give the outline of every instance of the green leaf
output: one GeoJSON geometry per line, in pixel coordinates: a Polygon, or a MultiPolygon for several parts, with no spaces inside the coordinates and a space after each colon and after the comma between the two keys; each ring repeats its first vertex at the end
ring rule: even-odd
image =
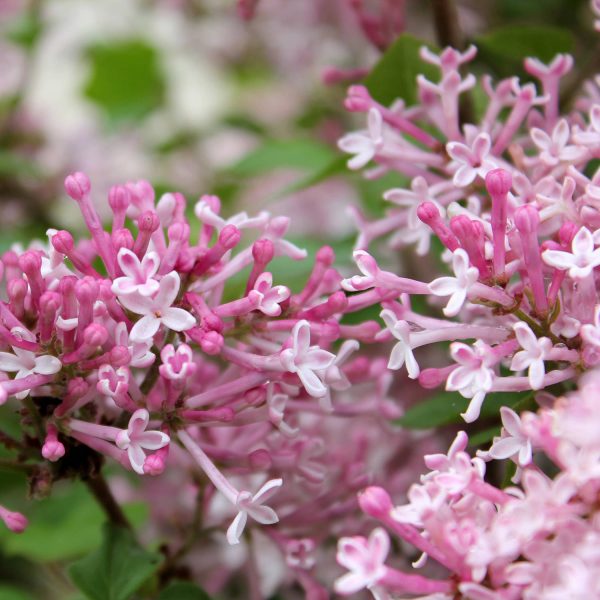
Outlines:
{"type": "Polygon", "coordinates": [[[422,74],[432,81],[439,81],[439,69],[432,65],[423,61],[419,55],[420,48],[425,45],[436,51],[435,47],[409,34],[401,34],[388,49],[375,66],[365,80],[364,83],[374,99],[387,106],[396,99],[401,98],[409,105],[415,104],[417,100],[417,75],[422,74]]]}
{"type": "Polygon", "coordinates": [[[174,581],[165,589],[161,593],[158,600],[210,600],[210,596],[203,590],[194,584],[183,581],[174,581]]]}
{"type": "Polygon", "coordinates": [[[15,19],[6,33],[7,39],[12,42],[21,46],[26,49],[30,49],[34,46],[42,32],[42,22],[38,15],[29,13],[25,13],[15,19]]]}
{"type": "MultiPolygon", "coordinates": [[[[412,407],[401,417],[394,422],[408,429],[428,429],[455,423],[465,423],[460,415],[466,411],[470,399],[463,398],[458,392],[441,392],[412,407]]],[[[497,417],[501,406],[513,406],[528,399],[531,395],[530,391],[520,393],[492,393],[487,395],[482,406],[480,418],[497,417]]]]}
{"type": "Polygon", "coordinates": [[[133,593],[154,573],[160,561],[160,555],[146,551],[136,542],[131,532],[126,529],[107,524],[104,530],[104,536],[101,546],[98,550],[74,563],[69,570],[70,575],[76,586],[92,600],[128,600],[133,593]]]}
{"type": "Polygon", "coordinates": [[[0,598],[3,600],[33,600],[33,596],[29,593],[17,587],[9,585],[0,585],[0,598]]]}
{"type": "Polygon", "coordinates": [[[316,185],[328,178],[347,171],[346,164],[348,158],[345,156],[335,156],[322,166],[276,193],[275,198],[280,198],[300,191],[316,185]]]}
{"type": "Polygon", "coordinates": [[[535,57],[544,62],[550,62],[557,53],[571,53],[574,45],[574,38],[570,31],[556,27],[549,26],[527,25],[517,26],[511,25],[499,28],[483,36],[476,38],[475,42],[479,49],[482,58],[502,74],[510,72],[520,68],[524,59],[528,57],[535,57]]]}
{"type": "MultiPolygon", "coordinates": [[[[81,482],[65,482],[61,485],[55,485],[52,496],[40,501],[32,501],[30,508],[25,510],[29,520],[29,525],[25,532],[17,536],[11,533],[5,528],[0,528],[0,542],[6,554],[23,556],[37,562],[51,562],[72,559],[91,551],[99,545],[102,535],[102,525],[105,520],[104,513],[81,482]]],[[[142,503],[124,505],[124,511],[135,526],[145,522],[147,515],[147,507],[142,503]]]]}
{"type": "Polygon", "coordinates": [[[88,50],[88,58],[90,66],[89,76],[84,88],[84,95],[101,108],[113,123],[124,121],[139,121],[150,112],[162,106],[165,98],[165,78],[160,66],[157,51],[144,40],[133,39],[117,41],[111,44],[91,46],[88,50]]]}
{"type": "Polygon", "coordinates": [[[281,168],[288,168],[309,171],[321,169],[337,156],[333,150],[324,144],[309,140],[299,139],[295,140],[267,140],[263,145],[252,151],[227,170],[234,175],[244,177],[257,176],[281,168]]]}

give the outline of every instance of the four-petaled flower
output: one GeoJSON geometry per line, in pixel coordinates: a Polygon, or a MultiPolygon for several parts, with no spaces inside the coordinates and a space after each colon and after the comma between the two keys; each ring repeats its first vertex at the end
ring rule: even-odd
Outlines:
{"type": "Polygon", "coordinates": [[[115,442],[118,448],[127,451],[128,456],[131,466],[136,473],[144,475],[144,464],[146,457],[143,449],[152,450],[157,450],[167,445],[170,441],[169,436],[163,432],[154,430],[146,431],[149,420],[149,412],[145,409],[139,409],[132,414],[127,429],[119,432],[116,437],[115,442]]]}
{"type": "Polygon", "coordinates": [[[238,544],[247,522],[248,515],[261,524],[274,524],[278,522],[279,518],[273,509],[263,504],[276,493],[283,483],[283,479],[274,479],[268,481],[253,495],[248,491],[240,491],[237,496],[236,501],[236,507],[240,510],[227,531],[227,539],[230,545],[238,544]]]}
{"type": "Polygon", "coordinates": [[[460,365],[449,374],[445,388],[449,391],[458,391],[463,397],[472,399],[466,412],[461,415],[468,422],[472,422],[479,417],[481,406],[486,394],[492,388],[494,373],[490,367],[494,362],[490,347],[479,339],[472,347],[460,342],[451,343],[450,351],[452,358],[460,365]]]}
{"type": "Polygon", "coordinates": [[[375,108],[370,108],[368,115],[368,130],[348,134],[341,138],[337,144],[342,151],[356,155],[346,163],[350,169],[356,170],[363,167],[382,149],[384,144],[383,135],[383,120],[380,112],[375,108]]]}
{"type": "Polygon", "coordinates": [[[532,457],[532,448],[530,440],[524,432],[520,417],[510,408],[503,406],[500,410],[503,426],[502,436],[495,438],[493,443],[486,455],[497,460],[503,460],[517,455],[517,461],[519,466],[524,467],[531,463],[532,457]]]}
{"type": "Polygon", "coordinates": [[[473,284],[477,282],[479,275],[478,268],[470,266],[468,255],[461,247],[453,253],[452,260],[452,264],[455,277],[441,277],[434,280],[428,285],[432,293],[437,296],[451,296],[443,311],[446,316],[451,317],[457,315],[466,300],[469,291],[473,284]]]}
{"type": "Polygon", "coordinates": [[[587,155],[587,149],[573,145],[567,145],[570,135],[569,125],[565,119],[561,119],[555,126],[550,137],[543,129],[535,128],[531,129],[531,137],[536,146],[541,150],[540,156],[540,160],[548,166],[555,166],[561,161],[565,161],[574,162],[583,158],[587,155]]]}
{"type": "Polygon", "coordinates": [[[396,315],[389,309],[384,309],[380,314],[387,327],[390,332],[398,341],[393,348],[388,363],[388,368],[395,370],[399,369],[406,363],[408,374],[411,379],[416,379],[420,373],[420,369],[412,351],[410,326],[406,321],[397,319],[396,315]]]}
{"type": "Polygon", "coordinates": [[[459,142],[449,142],[446,146],[447,153],[453,160],[456,167],[453,178],[454,184],[459,187],[465,187],[471,184],[478,176],[483,179],[487,173],[489,171],[497,166],[493,159],[488,157],[491,147],[491,140],[489,134],[483,132],[476,136],[471,145],[469,146],[459,142]]]}
{"type": "Polygon", "coordinates": [[[257,310],[268,316],[279,316],[282,310],[280,304],[290,296],[290,289],[281,285],[273,286],[273,278],[271,272],[263,272],[256,280],[253,290],[261,294],[260,302],[257,310]]]}
{"type": "Polygon", "coordinates": [[[183,380],[193,375],[198,367],[194,362],[192,350],[188,345],[183,343],[175,349],[172,344],[168,344],[163,347],[160,354],[162,363],[159,368],[161,376],[169,380],[183,380]]]}
{"type": "MultiPolygon", "coordinates": [[[[49,355],[36,356],[34,352],[17,347],[13,347],[14,354],[5,352],[0,352],[0,371],[9,372],[16,372],[15,379],[20,379],[33,374],[46,375],[51,375],[60,371],[62,367],[62,363],[57,357],[49,355]]],[[[29,332],[19,327],[15,327],[10,332],[27,341],[35,341],[35,337],[29,332]]],[[[27,389],[16,394],[17,399],[22,399],[26,397],[29,392],[27,389]]]]}
{"type": "Polygon", "coordinates": [[[112,285],[112,291],[117,295],[122,295],[131,294],[136,292],[143,296],[151,296],[157,292],[159,288],[159,282],[152,277],[157,273],[160,263],[160,258],[156,252],[148,252],[140,262],[136,254],[126,248],[121,248],[117,257],[118,263],[125,276],[119,277],[115,279],[112,285]]]}
{"type": "Polygon", "coordinates": [[[582,227],[573,238],[571,246],[573,252],[569,252],[558,250],[547,250],[542,253],[542,258],[545,263],[560,270],[568,270],[569,276],[573,279],[583,279],[590,275],[595,267],[600,266],[600,248],[594,249],[594,236],[586,227],[582,227]]]}
{"type": "Polygon", "coordinates": [[[350,571],[335,581],[334,587],[336,592],[343,595],[353,594],[364,588],[368,589],[375,585],[386,575],[387,569],[385,565],[390,546],[390,541],[387,532],[381,528],[375,528],[367,539],[361,536],[341,538],[338,543],[338,548],[336,557],[339,564],[350,571]]]}
{"type": "Polygon", "coordinates": [[[315,372],[327,370],[333,363],[335,359],[335,355],[318,347],[310,345],[310,326],[307,320],[300,320],[294,327],[292,331],[292,347],[281,350],[280,359],[282,365],[288,372],[296,373],[309,395],[319,398],[325,396],[327,392],[327,387],[315,372]]]}
{"type": "Polygon", "coordinates": [[[138,293],[128,294],[119,296],[120,303],[135,314],[143,315],[141,319],[136,322],[130,332],[130,339],[135,342],[140,342],[151,339],[158,330],[161,324],[175,331],[184,331],[193,327],[196,322],[195,318],[186,310],[172,306],[178,294],[180,286],[180,277],[176,271],[172,271],[160,280],[158,293],[153,297],[142,296],[138,293]]]}
{"type": "Polygon", "coordinates": [[[529,381],[531,388],[535,390],[540,389],[543,385],[545,370],[544,360],[546,360],[553,345],[551,339],[544,337],[538,339],[527,324],[523,322],[518,322],[513,327],[518,342],[523,350],[516,353],[513,357],[510,367],[511,371],[520,371],[527,368],[529,381]]]}

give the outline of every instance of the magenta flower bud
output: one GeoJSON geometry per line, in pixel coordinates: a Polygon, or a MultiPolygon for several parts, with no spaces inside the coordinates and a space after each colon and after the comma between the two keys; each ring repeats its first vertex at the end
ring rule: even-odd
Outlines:
{"type": "Polygon", "coordinates": [[[248,458],[251,469],[264,470],[269,469],[272,465],[272,459],[270,453],[265,449],[257,449],[249,454],[248,458]]]}
{"type": "Polygon", "coordinates": [[[145,211],[139,216],[138,221],[138,226],[140,231],[152,233],[158,229],[160,225],[160,220],[158,216],[155,211],[145,211]]]}
{"type": "Polygon", "coordinates": [[[326,266],[331,266],[335,260],[335,253],[333,249],[329,246],[323,246],[317,251],[315,260],[322,263],[326,266]]]}
{"type": "Polygon", "coordinates": [[[506,195],[510,190],[512,186],[512,177],[510,173],[504,169],[498,168],[499,169],[494,169],[488,172],[485,178],[486,187],[488,192],[492,198],[506,195]]]}
{"type": "Polygon", "coordinates": [[[18,303],[22,302],[26,295],[28,290],[28,286],[27,282],[23,279],[19,278],[20,279],[12,279],[8,281],[7,288],[7,292],[9,299],[12,303],[18,303]]]}
{"type": "Polygon", "coordinates": [[[68,195],[73,199],[79,202],[90,193],[91,185],[89,178],[83,172],[76,172],[66,177],[64,184],[65,189],[68,195]]]}
{"type": "Polygon", "coordinates": [[[442,369],[436,368],[429,368],[421,370],[418,379],[419,383],[423,388],[428,389],[433,389],[439,386],[446,381],[448,373],[442,369]]]}
{"type": "Polygon", "coordinates": [[[62,230],[53,235],[51,240],[52,244],[56,251],[65,254],[69,254],[73,250],[74,246],[74,241],[72,235],[67,231],[62,230]]]}
{"type": "Polygon", "coordinates": [[[60,294],[51,291],[47,291],[42,294],[40,301],[40,314],[46,318],[53,318],[59,308],[61,304],[61,299],[60,294]]]}
{"type": "Polygon", "coordinates": [[[514,221],[517,228],[521,233],[529,233],[536,232],[540,222],[540,218],[537,209],[530,205],[518,207],[514,215],[514,221]]]}
{"type": "Polygon", "coordinates": [[[431,227],[435,223],[441,218],[438,208],[431,202],[423,202],[418,206],[417,211],[417,215],[420,220],[424,223],[431,227]]]}
{"type": "Polygon", "coordinates": [[[370,108],[372,101],[367,88],[361,85],[354,85],[349,88],[347,97],[344,102],[344,105],[346,109],[352,112],[366,112],[370,108]]]}
{"type": "Polygon", "coordinates": [[[244,400],[248,405],[253,407],[257,407],[264,403],[266,399],[266,390],[262,387],[257,387],[247,391],[244,395],[244,400]]]}
{"type": "Polygon", "coordinates": [[[166,464],[165,458],[162,453],[157,452],[147,456],[144,462],[143,468],[144,474],[151,476],[158,476],[164,471],[166,464]]]}
{"type": "Polygon", "coordinates": [[[121,213],[126,211],[131,202],[130,192],[125,186],[119,185],[115,185],[110,188],[108,199],[109,204],[114,213],[121,213]]]}
{"type": "Polygon", "coordinates": [[[202,324],[206,329],[218,332],[218,333],[223,332],[224,324],[221,318],[217,315],[213,313],[210,313],[202,318],[202,324]]]}
{"type": "Polygon", "coordinates": [[[95,279],[91,277],[85,277],[82,279],[77,281],[75,285],[75,294],[80,303],[92,303],[97,299],[99,291],[99,286],[95,279]]]}
{"type": "Polygon", "coordinates": [[[241,237],[241,233],[239,229],[233,225],[226,225],[220,233],[219,238],[219,242],[225,249],[229,250],[235,247],[239,242],[241,237]]]}
{"type": "Polygon", "coordinates": [[[574,223],[570,221],[566,221],[560,228],[558,233],[558,237],[560,242],[563,247],[571,247],[572,241],[579,229],[579,226],[574,223]]]}
{"type": "Polygon", "coordinates": [[[70,380],[67,385],[67,395],[72,398],[78,399],[82,397],[86,394],[89,389],[89,384],[81,377],[77,377],[70,380]]]}
{"type": "Polygon", "coordinates": [[[114,346],[109,353],[109,361],[111,365],[115,367],[128,366],[131,361],[131,353],[126,346],[114,346]]]}
{"type": "Polygon", "coordinates": [[[196,259],[194,253],[188,248],[182,248],[179,253],[175,267],[177,271],[183,273],[187,273],[192,270],[196,259]]]}
{"type": "Polygon", "coordinates": [[[274,245],[272,241],[267,239],[260,239],[253,243],[252,250],[252,255],[255,262],[256,263],[264,266],[270,262],[274,258],[275,250],[274,245]]]}
{"type": "Polygon", "coordinates": [[[38,272],[40,271],[42,262],[41,257],[38,252],[30,250],[26,251],[19,257],[18,262],[21,269],[27,274],[38,272]]]}
{"type": "Polygon", "coordinates": [[[28,520],[23,514],[16,512],[9,511],[4,509],[0,513],[0,517],[4,522],[8,529],[15,533],[21,533],[25,530],[28,525],[28,520]]]}
{"type": "Polygon", "coordinates": [[[203,351],[207,354],[212,355],[216,355],[220,353],[224,343],[224,339],[222,335],[215,331],[209,331],[204,334],[200,342],[201,347],[203,351]]]}
{"type": "Polygon", "coordinates": [[[388,516],[393,507],[390,496],[382,487],[370,486],[360,493],[358,497],[359,506],[364,513],[377,519],[382,519],[388,516]]]}
{"type": "Polygon", "coordinates": [[[97,323],[92,323],[86,327],[83,335],[84,343],[89,346],[101,346],[107,341],[108,337],[108,332],[106,328],[102,325],[97,323]]]}
{"type": "Polygon", "coordinates": [[[130,193],[143,203],[146,204],[154,204],[155,197],[155,193],[153,188],[151,184],[145,180],[140,180],[134,183],[132,182],[127,183],[126,186],[130,193]]]}
{"type": "Polygon", "coordinates": [[[127,228],[122,228],[112,233],[112,238],[113,244],[117,252],[122,248],[132,249],[134,244],[134,239],[132,234],[127,228]]]}
{"type": "Polygon", "coordinates": [[[51,462],[55,462],[64,456],[65,452],[65,447],[56,437],[52,437],[49,435],[46,439],[41,451],[43,458],[51,462]]]}
{"type": "Polygon", "coordinates": [[[176,222],[169,226],[168,231],[168,238],[170,242],[181,242],[189,238],[190,229],[188,224],[184,222],[176,222]]]}

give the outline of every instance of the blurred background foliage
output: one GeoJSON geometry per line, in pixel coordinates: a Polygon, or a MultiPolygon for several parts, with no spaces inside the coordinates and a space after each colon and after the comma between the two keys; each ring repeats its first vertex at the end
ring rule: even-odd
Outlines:
{"type": "MultiPolygon", "coordinates": [[[[73,202],[66,199],[61,183],[68,172],[81,169],[90,175],[100,211],[110,185],[146,177],[158,192],[182,191],[192,203],[202,192],[220,195],[225,212],[267,210],[292,217],[292,239],[313,253],[325,242],[335,247],[342,270],[350,261],[355,230],[345,208],[353,203],[372,218],[383,213],[382,191],[407,183],[395,174],[373,181],[348,171],[335,143],[339,136],[362,121],[342,110],[346,84],[324,85],[321,75],[326,67],[373,69],[365,81],[374,97],[387,104],[399,97],[411,104],[416,100],[415,75],[432,70],[417,57],[420,44],[444,45],[444,32],[432,24],[441,1],[406,0],[406,30],[386,48],[376,48],[364,37],[347,0],[262,0],[252,22],[239,20],[232,0],[51,0],[0,0],[0,251],[44,237],[48,226],[81,230],[82,224],[73,202]]],[[[103,516],[83,484],[60,482],[49,497],[45,472],[11,472],[0,469],[0,495],[8,504],[28,487],[30,528],[20,537],[0,529],[0,598],[4,600],[59,599],[80,600],[73,582],[90,598],[127,598],[136,592],[152,598],[153,559],[132,540],[102,528],[103,516]],[[88,574],[125,555],[130,557],[126,578],[111,572],[106,576],[118,589],[90,591],[88,574]],[[80,558],[68,576],[64,565],[80,558]]],[[[473,69],[500,77],[515,74],[525,79],[521,60],[530,54],[549,61],[557,52],[573,52],[578,67],[563,98],[566,107],[582,79],[599,70],[600,51],[585,0],[467,0],[456,3],[464,37],[460,44],[476,43],[480,50],[473,69]]],[[[466,401],[458,396],[451,402],[435,396],[404,415],[401,425],[421,429],[457,422],[466,401]]],[[[310,268],[310,263],[274,262],[275,279],[297,290],[310,268]]],[[[161,600],[208,598],[200,589],[177,581],[160,595],[161,600]]],[[[124,509],[143,536],[147,510],[133,503],[124,509]]],[[[18,428],[19,415],[2,410],[3,436],[18,428]]],[[[473,110],[478,111],[483,91],[473,91],[473,110]]],[[[480,433],[482,443],[499,430],[495,426],[480,433]]]]}

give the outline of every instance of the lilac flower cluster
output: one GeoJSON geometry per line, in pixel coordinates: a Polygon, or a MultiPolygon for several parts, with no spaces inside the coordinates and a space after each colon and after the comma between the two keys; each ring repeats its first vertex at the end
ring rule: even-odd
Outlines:
{"type": "Polygon", "coordinates": [[[367,586],[378,599],[395,597],[396,593],[410,593],[439,600],[451,600],[458,593],[471,600],[499,600],[573,598],[596,598],[600,593],[597,574],[600,567],[598,548],[599,539],[597,498],[600,487],[598,428],[599,403],[597,390],[600,383],[598,371],[593,369],[582,378],[579,390],[554,400],[546,399],[547,405],[536,413],[526,411],[520,416],[507,407],[502,408],[503,434],[496,438],[490,449],[473,459],[465,450],[469,439],[463,431],[459,433],[446,454],[425,455],[425,463],[430,471],[408,490],[408,503],[394,507],[388,493],[380,487],[368,487],[359,499],[363,512],[378,520],[396,535],[423,553],[413,567],[422,568],[431,557],[451,574],[442,580],[406,573],[385,565],[391,542],[385,528],[374,529],[368,539],[359,536],[340,539],[337,561],[350,571],[336,582],[336,589],[343,594],[351,594],[367,586]],[[500,489],[484,481],[486,461],[509,459],[518,465],[515,479],[521,485],[500,489]],[[552,462],[559,471],[553,479],[537,465],[543,464],[542,457],[552,462]]]}
{"type": "Polygon", "coordinates": [[[368,113],[368,130],[346,135],[338,145],[353,156],[348,165],[357,170],[373,159],[377,165],[367,173],[372,177],[393,170],[411,179],[410,189],[390,189],[383,197],[395,205],[383,219],[370,223],[355,211],[360,233],[354,258],[362,274],[343,281],[346,291],[368,291],[381,297],[387,331],[380,339],[397,339],[388,366],[394,370],[406,365],[409,376],[429,388],[442,384],[472,400],[463,418],[469,422],[477,419],[487,392],[538,390],[573,378],[577,373],[598,363],[598,321],[594,316],[598,298],[594,269],[600,264],[599,173],[588,177],[585,170],[600,150],[599,107],[592,98],[580,103],[586,108],[560,118],[558,100],[559,81],[573,65],[570,56],[558,55],[549,66],[528,58],[524,67],[542,82],[543,95],[539,95],[533,83],[521,85],[515,77],[493,84],[488,77],[481,82],[490,100],[479,123],[459,124],[460,96],[477,84],[472,73],[463,78],[460,71],[477,53],[473,46],[462,54],[448,47],[439,57],[424,48],[421,57],[441,69],[441,82],[435,83],[419,76],[420,105],[408,109],[399,101],[389,109],[375,102],[363,86],[351,86],[346,104],[350,110],[368,113]],[[400,277],[381,269],[367,250],[374,240],[393,232],[390,244],[395,248],[415,243],[418,256],[430,253],[433,234],[442,245],[441,259],[450,264],[453,274],[424,282],[400,277]],[[421,370],[414,349],[449,341],[452,365],[421,370]],[[434,304],[438,298],[447,298],[442,318],[421,315],[411,310],[410,295],[426,295],[434,304]],[[501,365],[514,374],[501,373],[501,365]]]}
{"type": "Polygon", "coordinates": [[[541,83],[541,95],[533,83],[521,84],[515,76],[493,84],[490,77],[462,76],[477,50],[473,46],[462,53],[448,47],[438,56],[423,47],[420,57],[441,69],[439,83],[418,76],[419,105],[407,108],[400,100],[388,108],[375,101],[364,86],[351,86],[346,103],[348,110],[367,114],[368,129],[346,135],[338,142],[341,149],[353,155],[347,166],[355,170],[374,162],[366,177],[377,177],[392,170],[407,178],[409,187],[388,190],[383,197],[394,205],[381,219],[369,223],[358,210],[353,211],[360,232],[354,257],[361,274],[342,281],[346,291],[379,296],[386,330],[377,339],[395,341],[388,363],[390,370],[403,368],[426,389],[442,386],[471,400],[463,418],[468,423],[475,421],[489,392],[530,392],[529,402],[538,401],[539,411],[519,414],[506,405],[500,411],[503,429],[488,451],[469,456],[467,434],[460,431],[447,454],[426,454],[427,475],[409,489],[405,503],[395,507],[387,490],[369,486],[358,499],[364,512],[422,553],[412,566],[426,575],[387,566],[391,543],[386,529],[377,528],[368,536],[342,537],[338,546],[338,563],[348,571],[334,585],[340,594],[351,595],[366,587],[377,600],[396,598],[404,593],[439,600],[461,597],[476,600],[581,598],[598,597],[598,446],[596,421],[600,338],[600,288],[596,269],[600,264],[600,173],[594,161],[600,156],[600,97],[596,81],[589,81],[570,114],[560,115],[559,83],[574,65],[571,56],[559,55],[549,64],[527,58],[524,69],[541,83]],[[401,277],[382,268],[369,251],[373,243],[392,234],[389,243],[394,250],[412,244],[420,257],[439,249],[440,258],[454,273],[425,281],[401,277]],[[480,118],[464,123],[461,98],[479,84],[489,99],[480,118]],[[485,475],[489,461],[509,459],[515,464],[514,487],[501,488],[485,475]],[[449,342],[450,364],[443,366],[424,365],[416,348],[449,342]],[[414,310],[411,296],[425,296],[432,308],[428,315],[414,310]],[[543,390],[551,386],[558,398],[543,390]],[[579,391],[569,391],[578,379],[579,391]]]}
{"type": "MultiPolygon", "coordinates": [[[[285,238],[290,220],[264,212],[252,217],[242,212],[227,220],[221,216],[219,198],[205,195],[188,211],[183,195],[167,193],[156,202],[153,188],[145,181],[112,187],[108,200],[113,216],[111,232],[104,230],[91,197],[89,178],[76,172],[65,179],[66,193],[78,203],[91,238],[76,243],[68,231],[48,230],[49,246],[6,252],[1,261],[6,297],[0,304],[2,349],[0,353],[0,392],[2,404],[13,396],[23,403],[28,424],[34,424],[42,434],[38,448],[42,458],[55,463],[77,448],[86,447],[140,475],[161,475],[169,459],[176,469],[193,461],[232,506],[235,517],[226,532],[229,544],[238,544],[249,518],[261,524],[276,524],[279,515],[266,503],[296,476],[319,482],[322,478],[314,458],[319,439],[303,429],[302,414],[326,416],[333,410],[337,393],[362,384],[380,389],[370,394],[372,414],[396,414],[386,394],[388,376],[384,363],[351,357],[360,340],[372,341],[381,328],[373,321],[351,326],[340,323],[342,316],[363,306],[345,297],[329,246],[318,250],[312,272],[299,294],[275,283],[268,266],[277,256],[301,261],[307,254],[285,238]],[[246,277],[242,297],[229,301],[224,299],[228,281],[246,277]],[[336,356],[331,350],[338,340],[343,341],[336,356]],[[225,465],[225,474],[215,464],[225,465]]],[[[22,515],[2,509],[0,516],[12,531],[23,531],[27,521],[22,515]]],[[[340,411],[351,415],[364,409],[342,403],[340,411]]],[[[340,497],[351,499],[360,486],[352,482],[349,496],[340,486],[340,497]]]]}

